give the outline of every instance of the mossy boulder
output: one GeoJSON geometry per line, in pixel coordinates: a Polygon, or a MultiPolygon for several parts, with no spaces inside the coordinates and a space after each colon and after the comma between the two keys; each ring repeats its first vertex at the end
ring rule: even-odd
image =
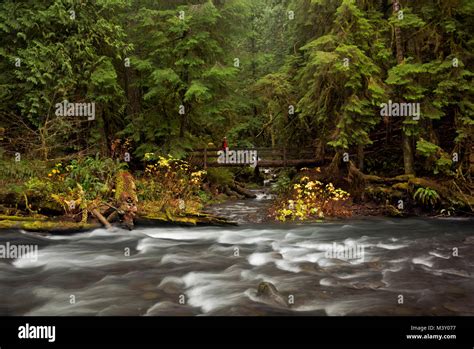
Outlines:
{"type": "Polygon", "coordinates": [[[395,206],[389,204],[385,206],[384,212],[387,216],[394,217],[402,217],[404,216],[403,212],[396,208],[395,206]]]}
{"type": "Polygon", "coordinates": [[[277,289],[273,284],[269,282],[263,281],[264,282],[260,282],[257,288],[257,297],[258,297],[267,302],[270,302],[282,307],[288,307],[288,305],[284,297],[277,289]]]}

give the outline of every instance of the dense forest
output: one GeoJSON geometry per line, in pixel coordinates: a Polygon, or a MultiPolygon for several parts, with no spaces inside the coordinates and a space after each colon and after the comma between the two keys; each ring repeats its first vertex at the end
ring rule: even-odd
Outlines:
{"type": "MultiPolygon", "coordinates": [[[[473,62],[474,2],[470,0],[246,0],[80,0],[24,1],[4,0],[0,6],[0,145],[3,185],[12,177],[25,181],[40,172],[43,165],[71,179],[83,176],[71,162],[93,166],[94,159],[102,159],[100,171],[117,170],[116,163],[107,167],[105,159],[128,159],[126,166],[137,171],[154,171],[146,161],[152,157],[165,168],[170,158],[185,161],[194,149],[220,144],[226,136],[231,147],[311,148],[315,159],[326,159],[324,170],[325,178],[335,182],[348,176],[350,185],[346,189],[355,197],[365,198],[357,190],[358,182],[380,181],[384,178],[402,178],[394,190],[408,190],[403,183],[425,188],[423,198],[434,206],[438,198],[451,200],[446,206],[457,204],[464,212],[472,210],[472,176],[474,172],[474,105],[473,62]],[[60,170],[68,163],[69,171],[60,170]]],[[[85,188],[88,198],[92,201],[99,193],[85,188]]],[[[69,190],[75,190],[75,183],[69,181],[69,190]]]]}

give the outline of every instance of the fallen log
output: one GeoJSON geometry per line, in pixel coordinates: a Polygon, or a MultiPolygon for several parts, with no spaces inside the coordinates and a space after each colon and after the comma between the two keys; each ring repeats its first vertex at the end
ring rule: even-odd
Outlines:
{"type": "Polygon", "coordinates": [[[47,220],[49,221],[41,220],[28,220],[8,219],[0,220],[0,230],[7,229],[20,229],[31,232],[38,232],[61,233],[72,233],[89,231],[95,229],[100,228],[100,224],[96,223],[80,223],[65,221],[47,220]]]}
{"type": "Polygon", "coordinates": [[[194,226],[227,226],[231,225],[234,226],[238,224],[234,222],[229,221],[225,218],[220,217],[207,214],[187,214],[183,216],[175,216],[170,213],[165,213],[161,212],[159,213],[153,213],[142,215],[137,216],[136,219],[137,224],[146,226],[167,225],[194,226]]]}
{"type": "Polygon", "coordinates": [[[252,192],[243,187],[236,183],[228,185],[231,189],[239,194],[240,194],[247,198],[256,198],[257,196],[252,192]]]}
{"type": "Polygon", "coordinates": [[[244,196],[232,190],[229,185],[225,185],[224,188],[224,193],[228,196],[233,197],[237,197],[239,199],[243,199],[244,197],[244,196]]]}
{"type": "Polygon", "coordinates": [[[107,220],[97,209],[98,208],[95,208],[91,210],[91,213],[103,224],[106,229],[111,229],[112,227],[111,225],[107,220]]]}
{"type": "Polygon", "coordinates": [[[0,220],[20,221],[45,221],[49,218],[46,216],[39,215],[35,216],[17,216],[1,215],[0,213],[0,220]]]}
{"type": "Polygon", "coordinates": [[[402,175],[394,177],[387,177],[387,178],[374,175],[371,175],[363,174],[363,178],[366,182],[377,183],[387,183],[391,184],[396,183],[406,182],[413,178],[415,178],[414,175],[402,175]]]}

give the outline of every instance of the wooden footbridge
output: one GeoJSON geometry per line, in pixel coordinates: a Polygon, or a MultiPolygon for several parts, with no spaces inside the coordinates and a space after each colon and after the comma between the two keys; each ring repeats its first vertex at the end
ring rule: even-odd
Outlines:
{"type": "Polygon", "coordinates": [[[196,149],[190,153],[189,160],[192,163],[203,168],[214,167],[233,167],[250,166],[257,167],[294,167],[317,166],[321,165],[328,159],[316,159],[314,148],[273,148],[257,147],[255,148],[232,148],[225,151],[221,148],[208,148],[196,149]]]}

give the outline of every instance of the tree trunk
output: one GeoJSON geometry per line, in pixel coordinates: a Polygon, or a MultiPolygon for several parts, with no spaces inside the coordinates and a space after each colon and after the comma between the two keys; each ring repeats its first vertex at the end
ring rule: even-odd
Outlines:
{"type": "Polygon", "coordinates": [[[104,156],[109,157],[111,154],[111,143],[112,145],[111,128],[110,119],[109,119],[106,111],[105,108],[100,108],[102,117],[103,125],[102,129],[103,135],[102,143],[101,147],[101,151],[104,156]]]}
{"type": "Polygon", "coordinates": [[[413,154],[412,137],[408,136],[403,132],[402,139],[403,145],[404,165],[405,174],[413,174],[415,173],[414,168],[414,158],[413,154]]]}
{"type": "Polygon", "coordinates": [[[269,118],[270,127],[271,145],[272,149],[274,149],[276,144],[275,140],[275,136],[273,124],[273,115],[271,112],[269,118]]]}
{"type": "Polygon", "coordinates": [[[40,138],[41,144],[41,149],[40,149],[43,160],[46,161],[48,160],[49,154],[48,147],[46,139],[47,139],[47,135],[46,122],[44,126],[45,127],[40,128],[39,131],[40,138]]]}
{"type": "MultiPolygon", "coordinates": [[[[403,55],[402,41],[401,30],[399,26],[395,26],[395,35],[396,53],[397,63],[400,64],[402,63],[404,58],[403,55]]],[[[393,0],[393,11],[396,17],[397,16],[400,9],[400,5],[398,0],[393,0]]]]}
{"type": "Polygon", "coordinates": [[[364,171],[364,155],[365,157],[364,150],[364,146],[363,144],[359,144],[357,147],[357,152],[358,168],[360,171],[364,171]]]}
{"type": "Polygon", "coordinates": [[[182,115],[180,121],[180,125],[179,138],[183,138],[184,137],[185,129],[185,124],[186,120],[185,119],[185,115],[186,114],[182,115]]]}
{"type": "Polygon", "coordinates": [[[342,153],[341,151],[337,151],[334,156],[330,164],[328,165],[327,172],[330,177],[330,178],[335,179],[342,177],[341,176],[340,164],[342,159],[342,153]]]}
{"type": "MultiPolygon", "coordinates": [[[[190,110],[190,105],[187,103],[183,103],[184,109],[184,114],[181,115],[180,122],[179,138],[184,138],[185,134],[185,133],[187,130],[189,118],[188,117],[190,110]]],[[[184,93],[181,98],[181,100],[184,100],[184,93]]]]}
{"type": "Polygon", "coordinates": [[[98,210],[98,209],[95,208],[91,210],[91,211],[98,220],[103,224],[106,229],[111,229],[112,227],[110,223],[105,218],[98,210]]]}
{"type": "MultiPolygon", "coordinates": [[[[402,127],[402,144],[404,163],[404,170],[405,174],[414,174],[414,155],[412,143],[412,137],[406,134],[402,127]]],[[[397,63],[402,64],[404,59],[403,54],[402,39],[401,30],[399,26],[395,26],[395,35],[396,53],[397,63]]],[[[393,12],[397,17],[400,10],[400,4],[398,0],[393,0],[393,12]]]]}

